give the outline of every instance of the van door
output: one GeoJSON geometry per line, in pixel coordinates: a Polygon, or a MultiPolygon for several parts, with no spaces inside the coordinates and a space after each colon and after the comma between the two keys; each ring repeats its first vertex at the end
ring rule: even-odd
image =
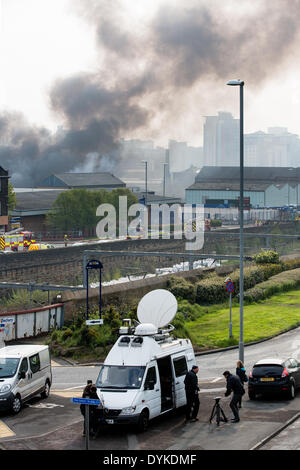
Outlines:
{"type": "Polygon", "coordinates": [[[22,400],[26,398],[31,392],[32,384],[31,371],[30,371],[27,358],[23,358],[19,368],[18,374],[18,378],[22,372],[23,373],[25,374],[25,378],[19,378],[18,380],[17,388],[20,394],[21,394],[21,398],[22,400]]]}
{"type": "Polygon", "coordinates": [[[174,397],[175,399],[174,390],[174,380],[171,359],[170,355],[162,358],[157,359],[157,362],[159,373],[161,388],[161,412],[165,412],[174,408],[174,397]]]}
{"type": "Polygon", "coordinates": [[[151,419],[159,415],[161,410],[161,394],[159,376],[157,367],[156,363],[150,363],[147,370],[144,384],[143,389],[143,398],[145,402],[149,407],[150,415],[150,419],[151,419]]]}
{"type": "Polygon", "coordinates": [[[184,381],[186,375],[188,371],[187,363],[185,355],[181,353],[172,356],[172,360],[173,368],[175,383],[175,404],[176,408],[186,405],[186,397],[184,381]]]}
{"type": "Polygon", "coordinates": [[[42,370],[41,372],[41,367],[40,358],[38,353],[35,354],[29,357],[29,362],[31,373],[32,382],[31,385],[31,393],[34,393],[43,388],[44,384],[44,375],[42,370]]]}

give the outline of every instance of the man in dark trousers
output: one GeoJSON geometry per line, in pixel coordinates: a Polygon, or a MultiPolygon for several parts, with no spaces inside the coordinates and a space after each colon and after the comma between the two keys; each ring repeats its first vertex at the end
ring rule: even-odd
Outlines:
{"type": "Polygon", "coordinates": [[[223,374],[226,379],[227,385],[227,389],[225,393],[225,396],[229,396],[233,391],[233,396],[230,403],[230,407],[233,413],[234,417],[234,418],[230,420],[235,423],[236,423],[240,421],[239,414],[238,406],[237,406],[240,400],[245,393],[244,387],[243,386],[239,377],[230,373],[229,371],[225,371],[223,374]]]}
{"type": "Polygon", "coordinates": [[[197,366],[194,365],[190,371],[186,375],[184,382],[185,386],[186,398],[187,402],[186,407],[186,421],[189,422],[189,421],[193,422],[198,421],[197,415],[199,410],[200,403],[198,395],[199,390],[197,374],[199,370],[197,366]],[[191,415],[192,412],[192,417],[191,415]]]}

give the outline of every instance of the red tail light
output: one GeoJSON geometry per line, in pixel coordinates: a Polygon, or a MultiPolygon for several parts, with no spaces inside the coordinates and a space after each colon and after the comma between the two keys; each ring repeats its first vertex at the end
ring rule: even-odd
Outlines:
{"type": "Polygon", "coordinates": [[[251,378],[253,378],[253,373],[254,372],[250,371],[249,376],[251,378]]]}
{"type": "Polygon", "coordinates": [[[284,368],[282,373],[281,377],[287,377],[289,374],[286,368],[284,368]]]}

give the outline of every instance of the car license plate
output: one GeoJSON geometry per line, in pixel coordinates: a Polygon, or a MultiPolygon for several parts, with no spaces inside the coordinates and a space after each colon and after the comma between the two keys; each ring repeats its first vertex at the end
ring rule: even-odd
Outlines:
{"type": "Polygon", "coordinates": [[[263,382],[273,382],[274,380],[274,378],[260,378],[260,381],[263,382]]]}
{"type": "Polygon", "coordinates": [[[109,424],[114,424],[114,420],[112,419],[106,419],[106,423],[109,424]]]}

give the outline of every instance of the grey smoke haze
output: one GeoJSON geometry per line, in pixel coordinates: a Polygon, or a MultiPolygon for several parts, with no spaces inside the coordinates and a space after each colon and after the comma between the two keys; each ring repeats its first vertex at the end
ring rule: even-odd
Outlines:
{"type": "MultiPolygon", "coordinates": [[[[218,1],[193,1],[189,8],[184,1],[181,7],[162,6],[148,23],[139,29],[122,22],[122,2],[77,0],[79,11],[94,29],[101,65],[95,73],[83,73],[54,83],[50,95],[51,106],[66,130],[60,137],[51,135],[45,128],[32,128],[18,115],[3,112],[0,116],[0,164],[9,170],[13,177],[12,182],[17,186],[34,186],[51,173],[94,168],[100,169],[103,158],[103,168],[114,168],[119,164],[118,139],[138,129],[149,129],[160,112],[171,122],[176,120],[175,106],[196,86],[203,87],[204,93],[208,94],[207,81],[218,83],[234,77],[242,78],[251,86],[259,86],[274,75],[293,55],[293,60],[297,59],[297,50],[299,46],[298,15],[300,11],[300,0],[279,0],[254,2],[252,15],[237,15],[238,8],[226,13],[218,7],[218,1]]],[[[232,1],[237,7],[241,2],[232,1]]]]}

